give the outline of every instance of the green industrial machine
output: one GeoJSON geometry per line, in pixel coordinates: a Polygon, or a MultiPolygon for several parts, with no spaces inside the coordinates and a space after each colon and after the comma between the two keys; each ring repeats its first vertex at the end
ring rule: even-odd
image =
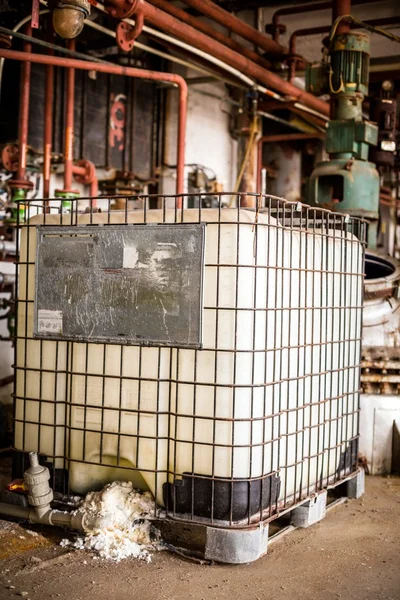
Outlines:
{"type": "Polygon", "coordinates": [[[368,161],[369,147],[378,144],[378,129],[376,125],[363,119],[362,112],[363,97],[368,93],[369,73],[369,35],[352,32],[335,35],[330,43],[329,51],[323,63],[310,65],[307,71],[307,89],[316,94],[330,93],[331,98],[331,109],[332,119],[329,123],[326,138],[326,150],[329,155],[329,160],[319,163],[314,170],[308,183],[308,203],[365,218],[370,222],[369,233],[369,246],[375,246],[377,225],[379,214],[379,193],[380,185],[379,174],[374,164],[368,161]]]}

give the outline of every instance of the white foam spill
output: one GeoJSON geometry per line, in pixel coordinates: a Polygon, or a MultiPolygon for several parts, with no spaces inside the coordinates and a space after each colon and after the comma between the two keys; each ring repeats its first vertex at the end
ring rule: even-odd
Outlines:
{"type": "Polygon", "coordinates": [[[160,548],[152,526],[151,521],[155,513],[155,506],[153,498],[149,492],[143,493],[134,489],[131,482],[115,482],[104,487],[102,491],[89,493],[77,511],[84,514],[85,532],[84,537],[79,537],[73,542],[63,539],[60,545],[93,551],[101,557],[118,561],[129,557],[133,557],[143,560],[150,561],[152,552],[160,548]]]}

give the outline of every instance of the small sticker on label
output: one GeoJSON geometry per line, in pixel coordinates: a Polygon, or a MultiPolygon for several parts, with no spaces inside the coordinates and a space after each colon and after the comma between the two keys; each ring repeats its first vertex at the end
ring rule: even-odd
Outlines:
{"type": "Polygon", "coordinates": [[[123,257],[123,268],[132,269],[136,267],[139,259],[138,249],[134,246],[126,246],[125,248],[124,246],[123,257]]]}
{"type": "Polygon", "coordinates": [[[62,334],[63,324],[63,315],[62,311],[55,311],[40,309],[38,312],[38,333],[58,334],[62,334]]]}

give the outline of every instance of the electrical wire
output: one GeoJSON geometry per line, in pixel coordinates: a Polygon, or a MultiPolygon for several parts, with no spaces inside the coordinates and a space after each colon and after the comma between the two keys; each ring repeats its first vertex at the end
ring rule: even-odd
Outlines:
{"type": "MultiPolygon", "coordinates": [[[[13,33],[20,31],[18,30],[31,20],[32,16],[33,15],[28,15],[28,16],[24,18],[19,22],[16,24],[12,31],[15,32],[13,33]]],[[[2,79],[5,59],[4,58],[0,58],[0,93],[1,95],[2,83],[2,79]]],[[[39,12],[39,16],[40,15],[46,14],[50,12],[48,9],[44,9],[39,12]]]]}
{"type": "Polygon", "coordinates": [[[380,27],[371,25],[356,18],[350,14],[338,16],[334,22],[331,29],[329,37],[329,41],[331,42],[336,32],[338,26],[340,22],[344,19],[346,19],[373,33],[381,35],[393,41],[400,43],[400,37],[380,27]]]}

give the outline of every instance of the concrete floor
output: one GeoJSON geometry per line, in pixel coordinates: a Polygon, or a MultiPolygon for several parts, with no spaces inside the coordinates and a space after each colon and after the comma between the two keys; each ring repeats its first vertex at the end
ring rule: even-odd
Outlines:
{"type": "Polygon", "coordinates": [[[27,600],[46,600],[52,598],[62,600],[125,600],[130,598],[152,600],[282,600],[312,599],[317,600],[400,600],[400,479],[367,477],[367,494],[362,499],[349,501],[331,510],[322,522],[306,530],[296,530],[273,545],[267,556],[252,564],[244,566],[205,566],[186,561],[167,552],[157,553],[150,564],[129,560],[117,564],[94,559],[92,555],[79,551],[66,551],[57,544],[63,534],[55,530],[43,530],[0,521],[0,600],[23,597],[27,600]]]}

